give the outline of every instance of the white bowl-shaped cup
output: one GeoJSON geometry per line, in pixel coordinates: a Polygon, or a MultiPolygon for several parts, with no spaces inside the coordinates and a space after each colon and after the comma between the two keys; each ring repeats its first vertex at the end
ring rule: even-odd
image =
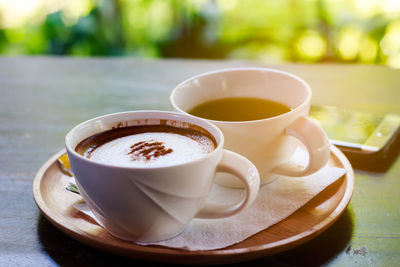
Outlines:
{"type": "MultiPolygon", "coordinates": [[[[298,177],[312,174],[324,166],[329,159],[330,151],[330,144],[326,134],[320,126],[307,117],[309,111],[312,92],[308,84],[297,76],[281,71],[264,68],[232,68],[205,73],[188,79],[179,84],[172,92],[170,96],[170,101],[174,110],[186,114],[194,107],[207,101],[225,98],[238,97],[250,97],[270,100],[284,104],[292,109],[288,112],[274,117],[257,120],[245,121],[220,121],[208,119],[222,130],[225,137],[225,147],[244,156],[254,163],[259,171],[262,184],[270,182],[280,175],[298,177]],[[309,157],[308,164],[305,168],[293,163],[291,159],[295,150],[299,144],[298,140],[303,143],[307,150],[309,157]]],[[[218,176],[217,181],[225,186],[239,187],[237,180],[228,175],[223,174],[218,176]]]]}
{"type": "Polygon", "coordinates": [[[101,225],[113,235],[121,239],[139,242],[147,242],[163,240],[178,235],[193,218],[218,218],[230,216],[239,212],[253,202],[258,192],[260,180],[257,169],[249,160],[233,152],[224,149],[224,136],[218,128],[205,120],[174,112],[152,111],[132,111],[107,115],[89,120],[78,125],[67,134],[65,141],[72,171],[75,177],[80,193],[101,225]],[[210,134],[216,140],[216,148],[211,152],[202,156],[198,159],[162,167],[124,167],[96,162],[76,152],[75,148],[81,141],[95,134],[120,126],[151,125],[161,124],[181,128],[187,128],[200,129],[210,134]],[[246,194],[241,202],[226,206],[207,203],[206,199],[213,185],[216,172],[225,172],[233,174],[242,181],[246,194]]]}

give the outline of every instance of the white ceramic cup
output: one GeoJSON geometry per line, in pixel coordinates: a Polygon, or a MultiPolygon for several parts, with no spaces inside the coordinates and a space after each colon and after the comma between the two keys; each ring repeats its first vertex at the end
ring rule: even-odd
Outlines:
{"type": "MultiPolygon", "coordinates": [[[[179,84],[172,92],[170,96],[170,101],[175,111],[186,113],[195,106],[211,100],[230,97],[252,97],[273,100],[284,104],[292,108],[289,112],[275,117],[250,121],[223,121],[209,120],[221,129],[225,137],[225,147],[244,156],[253,162],[259,170],[262,184],[271,182],[280,175],[298,177],[312,174],[324,166],[329,159],[330,151],[330,144],[324,131],[317,124],[307,117],[309,111],[312,92],[308,84],[298,77],[288,73],[276,70],[264,68],[235,68],[210,72],[193,77],[179,84]],[[296,139],[303,143],[308,151],[309,158],[307,167],[298,166],[290,160],[299,143],[296,139]]],[[[237,187],[241,186],[236,179],[228,175],[222,174],[217,177],[218,182],[226,186],[237,187]]]]}
{"type": "Polygon", "coordinates": [[[140,242],[158,241],[172,237],[180,233],[193,218],[218,218],[230,216],[237,213],[251,204],[254,200],[258,192],[260,180],[256,167],[247,159],[233,152],[223,149],[224,137],[221,131],[214,125],[201,119],[174,112],[152,111],[133,111],[107,115],[89,120],[78,125],[67,134],[65,141],[71,168],[82,196],[100,224],[113,235],[121,239],[140,242]],[[93,135],[119,126],[150,125],[158,125],[165,124],[173,127],[203,129],[209,133],[215,138],[217,146],[214,150],[198,159],[171,166],[142,168],[113,166],[96,162],[81,155],[75,151],[77,144],[88,137],[93,135]],[[244,199],[239,203],[233,203],[229,206],[207,203],[206,199],[213,185],[216,172],[225,172],[233,174],[241,180],[245,188],[244,199]]]}

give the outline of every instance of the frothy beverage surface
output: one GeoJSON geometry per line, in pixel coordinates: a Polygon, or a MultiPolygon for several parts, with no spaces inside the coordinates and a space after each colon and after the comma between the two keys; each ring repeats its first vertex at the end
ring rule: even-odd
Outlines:
{"type": "Polygon", "coordinates": [[[97,134],[86,139],[77,145],[75,150],[86,157],[97,162],[118,166],[133,167],[157,167],[174,165],[195,160],[214,150],[216,145],[213,140],[206,135],[191,129],[184,129],[167,126],[131,126],[112,130],[97,134]]]}

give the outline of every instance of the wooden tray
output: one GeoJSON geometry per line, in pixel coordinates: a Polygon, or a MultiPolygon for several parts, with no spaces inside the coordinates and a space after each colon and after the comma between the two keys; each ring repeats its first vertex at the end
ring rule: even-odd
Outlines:
{"type": "Polygon", "coordinates": [[[38,172],[33,183],[33,192],[36,203],[46,218],[56,227],[73,238],[85,244],[111,253],[139,259],[176,263],[214,264],[245,261],[277,253],[297,246],[315,237],[334,223],[343,212],[349,203],[351,198],[354,186],[354,174],[351,166],[347,159],[337,148],[332,146],[332,150],[329,165],[345,168],[348,172],[300,209],[286,219],[267,229],[258,233],[239,243],[223,249],[204,251],[190,251],[154,246],[142,246],[114,238],[104,229],[98,225],[89,217],[74,209],[72,205],[81,199],[80,195],[69,192],[64,188],[72,181],[71,177],[64,175],[60,170],[57,163],[57,158],[63,154],[65,150],[59,152],[49,159],[38,172]]]}

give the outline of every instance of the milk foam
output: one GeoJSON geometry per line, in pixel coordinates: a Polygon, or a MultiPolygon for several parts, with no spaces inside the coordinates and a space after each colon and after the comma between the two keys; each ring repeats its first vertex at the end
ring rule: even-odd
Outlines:
{"type": "Polygon", "coordinates": [[[131,135],[115,139],[100,146],[91,152],[90,159],[97,162],[126,167],[157,167],[174,165],[195,160],[210,152],[214,149],[214,144],[210,139],[206,138],[197,141],[189,137],[179,134],[163,132],[149,132],[131,135]]]}

